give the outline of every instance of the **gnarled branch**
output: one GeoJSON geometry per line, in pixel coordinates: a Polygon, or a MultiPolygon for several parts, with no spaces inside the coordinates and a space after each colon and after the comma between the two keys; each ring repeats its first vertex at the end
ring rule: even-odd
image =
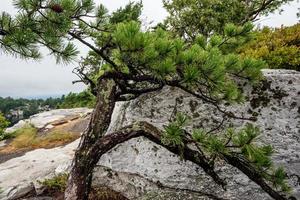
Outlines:
{"type": "Polygon", "coordinates": [[[213,166],[209,164],[207,158],[202,155],[197,151],[185,145],[183,149],[177,146],[168,145],[161,143],[162,133],[159,129],[152,125],[146,122],[139,122],[134,124],[127,126],[113,133],[106,135],[98,140],[91,148],[90,155],[95,156],[93,161],[97,163],[101,156],[117,145],[134,138],[141,137],[145,137],[151,141],[159,145],[164,147],[174,154],[181,155],[183,159],[188,160],[196,164],[202,168],[217,184],[225,188],[226,184],[224,180],[220,178],[218,174],[214,171],[213,166]]]}
{"type": "MultiPolygon", "coordinates": [[[[90,156],[95,156],[93,162],[97,163],[101,156],[119,144],[134,138],[141,137],[145,137],[151,141],[159,145],[164,147],[173,153],[177,155],[181,155],[183,159],[188,160],[196,164],[202,168],[216,183],[224,188],[226,186],[226,182],[222,179],[219,176],[214,170],[214,166],[210,164],[208,159],[204,155],[197,151],[185,145],[183,149],[177,146],[168,145],[161,142],[162,134],[163,134],[159,129],[152,125],[146,122],[137,122],[137,123],[127,126],[113,133],[104,136],[97,141],[91,148],[90,152],[90,156]]],[[[229,164],[235,167],[247,175],[249,179],[253,181],[258,185],[267,193],[272,197],[277,200],[288,200],[285,196],[276,191],[270,186],[267,184],[261,174],[249,163],[247,161],[232,153],[222,155],[223,159],[229,164]]]]}

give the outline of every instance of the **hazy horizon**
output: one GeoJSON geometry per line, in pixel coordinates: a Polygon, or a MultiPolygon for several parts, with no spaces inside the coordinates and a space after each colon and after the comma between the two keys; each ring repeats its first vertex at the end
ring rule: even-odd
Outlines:
{"type": "MultiPolygon", "coordinates": [[[[73,85],[71,81],[76,80],[76,76],[72,72],[73,68],[77,66],[75,62],[65,66],[56,64],[54,57],[46,55],[41,61],[23,60],[4,54],[0,50],[0,96],[5,98],[9,96],[15,98],[21,97],[25,98],[44,97],[58,97],[64,94],[68,94],[70,92],[81,92],[86,86],[82,84],[77,84],[73,85]]],[[[300,7],[299,2],[296,1],[288,5],[282,7],[284,11],[280,16],[278,12],[260,20],[255,24],[262,26],[279,27],[282,25],[289,26],[297,23],[296,13],[298,12],[298,8],[300,7]]],[[[156,23],[161,21],[168,15],[162,6],[162,0],[143,0],[144,8],[142,17],[143,21],[156,23]]],[[[113,1],[105,0],[95,0],[96,3],[102,2],[111,11],[115,10],[129,2],[129,0],[117,0],[113,1]]],[[[16,13],[16,11],[12,5],[12,0],[1,0],[0,12],[5,11],[12,14],[16,13]]],[[[86,48],[80,45],[80,50],[83,52],[87,52],[86,48]]]]}

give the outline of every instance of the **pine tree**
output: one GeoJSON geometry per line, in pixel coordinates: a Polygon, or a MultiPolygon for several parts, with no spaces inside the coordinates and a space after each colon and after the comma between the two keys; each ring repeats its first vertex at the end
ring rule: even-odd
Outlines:
{"type": "Polygon", "coordinates": [[[260,69],[265,66],[264,62],[235,54],[236,49],[251,37],[253,25],[249,22],[238,25],[231,23],[225,25],[223,34],[218,33],[207,36],[197,34],[194,39],[188,41],[183,37],[163,27],[158,27],[154,29],[142,30],[140,16],[142,7],[142,3],[132,3],[109,14],[106,8],[102,5],[96,7],[92,0],[16,0],[14,3],[19,12],[14,18],[4,12],[0,18],[0,40],[1,48],[4,52],[24,58],[41,59],[39,47],[43,46],[48,48],[51,54],[55,56],[58,62],[70,62],[79,54],[74,41],[78,41],[90,48],[88,56],[84,58],[75,72],[83,82],[89,84],[92,92],[96,97],[96,104],[88,128],[83,135],[79,147],[76,151],[65,194],[65,200],[87,199],[91,185],[93,169],[102,155],[118,144],[135,137],[144,136],[174,153],[180,155],[182,159],[189,160],[200,166],[216,183],[225,188],[227,184],[214,169],[214,164],[217,159],[224,160],[244,173],[274,199],[288,199],[280,190],[287,190],[284,171],[273,166],[270,157],[272,150],[270,146],[256,146],[253,142],[259,132],[254,126],[248,125],[241,130],[229,129],[218,134],[207,134],[206,130],[194,130],[191,134],[183,128],[188,117],[179,114],[176,119],[166,126],[165,130],[160,130],[152,125],[145,122],[138,122],[123,128],[109,135],[105,135],[108,128],[113,110],[116,102],[130,100],[152,91],[157,91],[168,85],[179,88],[200,99],[213,105],[227,117],[239,118],[233,114],[221,109],[218,105],[223,101],[242,102],[243,96],[237,84],[239,79],[257,82],[261,79],[260,69]],[[192,143],[196,149],[190,147],[187,143],[192,143]],[[273,182],[274,188],[268,184],[273,182]]]}

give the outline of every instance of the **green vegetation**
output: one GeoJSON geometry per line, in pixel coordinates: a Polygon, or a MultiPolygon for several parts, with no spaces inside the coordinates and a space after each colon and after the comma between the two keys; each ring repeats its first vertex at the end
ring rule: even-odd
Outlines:
{"type": "Polygon", "coordinates": [[[6,139],[8,139],[10,136],[9,135],[4,133],[5,127],[6,129],[9,125],[10,124],[6,119],[0,111],[0,141],[6,139]]]}
{"type": "Polygon", "coordinates": [[[17,123],[20,119],[25,119],[37,113],[53,109],[66,108],[87,107],[92,108],[95,104],[95,96],[90,93],[89,90],[85,90],[79,93],[70,93],[66,96],[64,95],[60,98],[48,98],[44,100],[42,99],[23,99],[25,98],[14,99],[10,97],[4,98],[0,97],[0,110],[10,123],[10,125],[17,123]]]}
{"type": "MultiPolygon", "coordinates": [[[[62,174],[55,175],[54,177],[40,181],[39,182],[40,184],[44,186],[46,191],[45,191],[47,195],[55,193],[62,193],[65,191],[67,184],[69,174],[65,173],[60,173],[62,174]]],[[[89,197],[89,200],[127,200],[127,198],[126,198],[120,194],[106,187],[93,187],[89,197]]]]}
{"type": "Polygon", "coordinates": [[[67,95],[62,97],[63,100],[62,101],[58,106],[60,108],[71,108],[82,107],[86,107],[93,108],[95,104],[95,96],[91,94],[88,90],[83,90],[85,91],[75,94],[77,93],[70,93],[67,95]]]}
{"type": "MultiPolygon", "coordinates": [[[[273,12],[283,4],[293,0],[263,1],[247,1],[249,2],[232,0],[213,0],[215,1],[207,0],[202,1],[194,0],[164,0],[164,6],[171,15],[166,20],[164,25],[159,25],[166,28],[170,28],[174,33],[183,37],[189,40],[195,40],[199,34],[203,35],[207,37],[217,33],[217,34],[224,35],[225,28],[229,24],[244,24],[248,21],[254,21],[258,20],[260,16],[269,14],[273,12]],[[263,5],[268,2],[268,5],[263,5]]],[[[274,29],[266,27],[261,30],[255,31],[252,36],[242,42],[246,45],[237,52],[245,56],[263,60],[267,63],[269,68],[278,69],[293,69],[299,71],[300,55],[300,24],[289,27],[285,27],[274,29]]]]}
{"type": "Polygon", "coordinates": [[[57,175],[52,178],[43,180],[44,181],[39,181],[40,183],[41,184],[46,187],[47,190],[54,191],[58,191],[63,192],[66,188],[68,178],[68,174],[66,173],[62,173],[58,175],[57,175]]]}
{"type": "Polygon", "coordinates": [[[51,109],[53,109],[57,108],[60,103],[62,102],[62,98],[47,98],[46,100],[40,99],[23,99],[25,98],[14,99],[10,97],[4,98],[0,97],[0,112],[2,112],[11,123],[11,125],[15,124],[17,122],[21,119],[25,119],[39,112],[51,109]]]}
{"type": "Polygon", "coordinates": [[[240,51],[244,56],[249,56],[254,58],[261,59],[267,62],[269,68],[278,69],[291,69],[300,71],[300,23],[290,27],[285,27],[274,29],[266,27],[259,31],[256,31],[256,35],[255,39],[250,42],[243,47],[240,51]]]}
{"type": "Polygon", "coordinates": [[[25,114],[23,115],[28,116],[29,116],[36,111],[38,111],[38,107],[48,106],[50,108],[56,108],[58,104],[62,102],[61,98],[51,98],[51,97],[44,100],[42,99],[23,99],[25,98],[14,99],[10,97],[5,98],[1,97],[0,98],[0,109],[4,114],[9,113],[10,110],[13,109],[21,107],[26,107],[26,109],[24,109],[25,114]]]}
{"type": "Polygon", "coordinates": [[[169,0],[163,0],[165,7],[170,15],[166,20],[166,24],[172,31],[179,35],[188,39],[195,39],[200,34],[207,36],[218,33],[222,35],[226,24],[231,23],[237,25],[242,25],[249,21],[255,21],[262,15],[267,15],[275,11],[282,5],[293,0],[273,0],[269,1],[261,0],[250,1],[238,0],[169,0]]]}
{"type": "Polygon", "coordinates": [[[121,194],[107,187],[93,187],[91,191],[89,196],[89,200],[129,200],[121,194]]]}

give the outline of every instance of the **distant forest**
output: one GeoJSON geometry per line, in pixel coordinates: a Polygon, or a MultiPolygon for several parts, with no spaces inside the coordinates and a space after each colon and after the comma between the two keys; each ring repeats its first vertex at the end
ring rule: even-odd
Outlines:
{"type": "Polygon", "coordinates": [[[0,112],[4,114],[4,115],[12,125],[16,123],[22,119],[26,119],[35,114],[41,112],[54,109],[65,108],[88,107],[93,107],[95,100],[94,96],[87,90],[79,93],[72,93],[72,92],[67,95],[63,95],[59,98],[52,98],[52,97],[45,99],[30,99],[20,98],[16,99],[9,97],[4,98],[0,96],[0,112]]]}

